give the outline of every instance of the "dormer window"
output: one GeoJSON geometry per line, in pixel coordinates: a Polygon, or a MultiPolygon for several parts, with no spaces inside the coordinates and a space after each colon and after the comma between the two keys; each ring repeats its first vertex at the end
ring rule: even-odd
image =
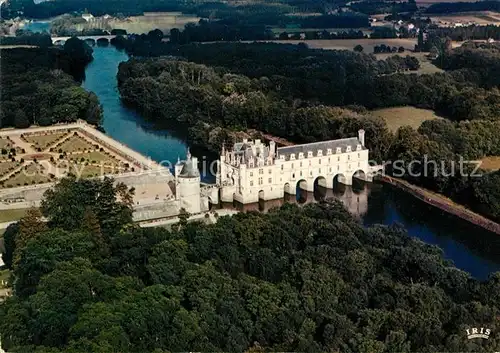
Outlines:
{"type": "Polygon", "coordinates": [[[295,160],[295,154],[292,153],[290,156],[290,160],[295,160]]]}
{"type": "Polygon", "coordinates": [[[284,155],[280,155],[280,160],[285,160],[285,156],[284,155]]]}
{"type": "Polygon", "coordinates": [[[331,155],[332,153],[332,149],[328,148],[330,149],[327,149],[327,155],[331,155]]]}
{"type": "Polygon", "coordinates": [[[314,157],[313,156],[313,155],[312,151],[308,151],[308,158],[314,157]]]}
{"type": "Polygon", "coordinates": [[[361,144],[358,144],[356,148],[356,151],[358,151],[362,149],[362,148],[361,144]]]}
{"type": "Polygon", "coordinates": [[[301,151],[299,154],[299,159],[303,159],[304,157],[304,155],[301,151]]]}
{"type": "Polygon", "coordinates": [[[317,154],[318,156],[322,156],[322,150],[318,150],[317,154]]]}
{"type": "Polygon", "coordinates": [[[337,155],[338,154],[342,153],[341,148],[342,147],[337,147],[336,150],[337,155]]]}
{"type": "Polygon", "coordinates": [[[346,152],[351,152],[351,146],[347,146],[346,152]]]}

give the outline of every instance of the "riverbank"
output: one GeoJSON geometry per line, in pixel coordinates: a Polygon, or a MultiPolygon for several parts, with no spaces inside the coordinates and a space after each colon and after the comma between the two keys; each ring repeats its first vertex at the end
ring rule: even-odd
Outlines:
{"type": "Polygon", "coordinates": [[[385,183],[389,184],[398,188],[434,207],[438,208],[443,211],[456,216],[471,223],[494,233],[500,235],[500,224],[493,221],[472,211],[461,204],[456,203],[442,195],[435,193],[423,188],[413,185],[410,183],[397,178],[386,176],[381,176],[380,180],[385,183]]]}

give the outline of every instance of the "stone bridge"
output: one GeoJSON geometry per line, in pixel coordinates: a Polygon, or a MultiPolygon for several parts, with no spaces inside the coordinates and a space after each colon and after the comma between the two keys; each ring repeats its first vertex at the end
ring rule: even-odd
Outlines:
{"type": "MultiPolygon", "coordinates": [[[[116,35],[93,35],[85,36],[81,35],[83,36],[75,36],[78,38],[82,40],[92,40],[96,42],[100,39],[105,39],[109,42],[112,39],[116,37],[116,35]]],[[[70,38],[72,38],[69,36],[58,36],[54,37],[51,37],[53,45],[64,45],[65,42],[70,38]]]]}

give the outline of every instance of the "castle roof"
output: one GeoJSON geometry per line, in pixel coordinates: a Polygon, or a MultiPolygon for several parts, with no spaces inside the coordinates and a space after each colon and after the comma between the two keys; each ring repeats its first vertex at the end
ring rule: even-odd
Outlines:
{"type": "Polygon", "coordinates": [[[350,146],[352,151],[356,151],[358,145],[361,145],[361,150],[366,150],[366,147],[362,146],[360,140],[356,137],[347,138],[334,140],[325,141],[306,144],[289,146],[283,147],[278,147],[277,151],[279,156],[284,155],[286,160],[289,160],[291,154],[295,154],[296,158],[298,158],[299,153],[304,153],[307,157],[307,152],[311,151],[315,156],[317,153],[317,151],[322,150],[323,154],[326,155],[328,149],[332,149],[332,153],[336,153],[336,149],[340,147],[343,153],[345,153],[348,146],[350,146]]]}

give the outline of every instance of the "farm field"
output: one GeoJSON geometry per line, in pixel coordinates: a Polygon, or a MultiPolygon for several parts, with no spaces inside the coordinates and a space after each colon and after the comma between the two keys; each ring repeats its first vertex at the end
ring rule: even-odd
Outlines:
{"type": "Polygon", "coordinates": [[[416,129],[421,125],[423,121],[437,119],[442,119],[438,116],[432,110],[416,108],[408,106],[406,107],[401,107],[387,108],[379,109],[371,111],[372,115],[378,116],[384,119],[387,124],[389,129],[394,132],[401,126],[410,126],[416,129]]]}
{"type": "Polygon", "coordinates": [[[386,59],[391,56],[398,55],[404,57],[408,55],[414,57],[418,59],[420,63],[420,68],[416,71],[410,71],[404,72],[408,74],[414,73],[421,74],[431,74],[443,72],[443,70],[434,65],[427,57],[427,53],[406,51],[402,53],[387,53],[375,54],[376,57],[381,60],[386,59]]]}
{"type": "Polygon", "coordinates": [[[500,156],[490,156],[488,157],[484,157],[481,161],[481,168],[485,170],[491,171],[495,171],[500,169],[500,156]]]}
{"type": "Polygon", "coordinates": [[[138,34],[147,33],[152,30],[159,29],[165,33],[174,28],[183,28],[188,23],[198,23],[201,18],[198,17],[175,12],[159,12],[157,13],[146,13],[142,16],[136,16],[128,17],[124,20],[112,19],[108,22],[111,28],[117,28],[126,30],[129,33],[136,33],[138,34]]]}
{"type": "Polygon", "coordinates": [[[469,23],[479,25],[486,25],[490,24],[497,25],[500,23],[500,13],[495,12],[491,11],[486,11],[482,12],[476,12],[458,13],[443,15],[431,15],[430,17],[433,23],[435,23],[439,26],[450,26],[456,23],[461,23],[465,25],[469,23]]]}
{"type": "Polygon", "coordinates": [[[271,42],[294,44],[305,43],[311,48],[323,49],[352,50],[357,44],[362,45],[365,53],[373,53],[374,47],[382,44],[399,47],[401,46],[408,50],[413,50],[417,42],[417,38],[407,38],[403,39],[342,39],[320,40],[275,40],[271,42]]]}

